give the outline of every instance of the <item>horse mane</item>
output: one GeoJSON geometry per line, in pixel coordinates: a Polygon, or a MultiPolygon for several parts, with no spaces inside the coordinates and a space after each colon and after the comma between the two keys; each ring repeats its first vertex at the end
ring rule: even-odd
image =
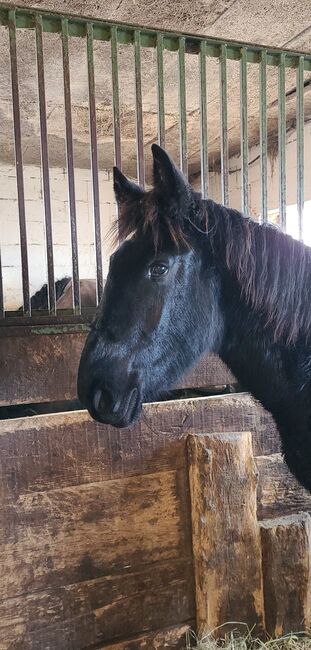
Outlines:
{"type": "Polygon", "coordinates": [[[308,293],[311,289],[311,249],[280,230],[268,224],[260,224],[244,216],[236,210],[228,209],[209,200],[203,203],[203,212],[207,212],[208,236],[214,255],[229,271],[236,279],[240,287],[242,296],[263,318],[265,324],[273,329],[275,341],[285,340],[286,344],[294,344],[300,336],[307,340],[311,334],[311,311],[308,293]]]}

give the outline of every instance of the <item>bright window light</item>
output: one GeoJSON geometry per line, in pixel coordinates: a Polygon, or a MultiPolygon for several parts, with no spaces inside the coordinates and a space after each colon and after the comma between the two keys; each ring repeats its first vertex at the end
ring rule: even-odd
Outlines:
{"type": "MultiPolygon", "coordinates": [[[[286,232],[294,238],[299,240],[299,224],[297,204],[286,205],[286,232]]],[[[305,244],[311,247],[311,200],[307,200],[304,205],[303,226],[303,240],[305,244]]],[[[271,210],[268,214],[268,220],[274,223],[279,223],[279,210],[271,210]]]]}

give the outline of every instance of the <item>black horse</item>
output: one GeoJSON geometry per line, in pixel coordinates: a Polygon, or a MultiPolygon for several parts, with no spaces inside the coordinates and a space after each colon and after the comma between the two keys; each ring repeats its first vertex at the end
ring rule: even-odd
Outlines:
{"type": "Polygon", "coordinates": [[[96,420],[119,427],[129,426],[140,414],[142,403],[157,398],[175,384],[204,352],[217,353],[231,369],[241,384],[247,389],[273,414],[280,432],[285,459],[290,469],[304,486],[311,491],[311,310],[310,303],[311,281],[311,249],[279,231],[257,223],[194,192],[168,156],[159,146],[153,144],[154,172],[154,189],[146,192],[125,178],[118,169],[114,168],[114,186],[119,208],[119,225],[121,237],[126,240],[112,257],[106,287],[81,358],[78,381],[79,398],[96,420]]]}

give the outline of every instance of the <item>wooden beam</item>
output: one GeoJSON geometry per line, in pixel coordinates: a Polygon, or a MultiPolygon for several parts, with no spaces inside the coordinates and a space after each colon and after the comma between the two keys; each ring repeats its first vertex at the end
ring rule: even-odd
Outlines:
{"type": "Polygon", "coordinates": [[[305,512],[295,515],[261,522],[261,533],[266,627],[268,634],[274,637],[288,633],[300,631],[310,627],[311,621],[311,575],[310,568],[311,546],[311,516],[305,512]]]}
{"type": "Polygon", "coordinates": [[[259,475],[259,479],[257,497],[258,518],[262,520],[293,514],[302,511],[311,511],[311,494],[299,484],[288,468],[281,453],[276,453],[271,455],[255,457],[259,475]]]}
{"type": "Polygon", "coordinates": [[[252,452],[251,433],[243,432],[188,436],[193,547],[196,587],[197,625],[200,631],[211,630],[228,621],[239,621],[260,629],[263,624],[263,602],[260,536],[256,515],[256,470],[252,452]]]}

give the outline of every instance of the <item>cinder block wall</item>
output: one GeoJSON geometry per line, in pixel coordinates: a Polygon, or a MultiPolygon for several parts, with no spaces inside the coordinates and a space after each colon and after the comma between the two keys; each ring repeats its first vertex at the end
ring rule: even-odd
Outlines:
{"type": "MultiPolygon", "coordinates": [[[[0,169],[0,207],[1,227],[0,234],[5,302],[5,309],[17,309],[22,303],[21,260],[20,254],[18,212],[15,168],[1,164],[0,169]]],[[[30,285],[32,294],[46,282],[46,272],[45,235],[42,176],[40,167],[26,166],[24,170],[25,190],[30,285]]],[[[68,184],[65,170],[51,167],[50,174],[55,273],[56,279],[72,275],[70,237],[70,227],[68,203],[68,184]]],[[[79,269],[81,278],[95,278],[95,258],[91,175],[89,170],[77,169],[75,173],[77,222],[79,254],[79,269]]],[[[104,274],[106,278],[111,247],[110,229],[115,220],[116,212],[111,172],[101,171],[99,175],[102,243],[104,274]]]]}

